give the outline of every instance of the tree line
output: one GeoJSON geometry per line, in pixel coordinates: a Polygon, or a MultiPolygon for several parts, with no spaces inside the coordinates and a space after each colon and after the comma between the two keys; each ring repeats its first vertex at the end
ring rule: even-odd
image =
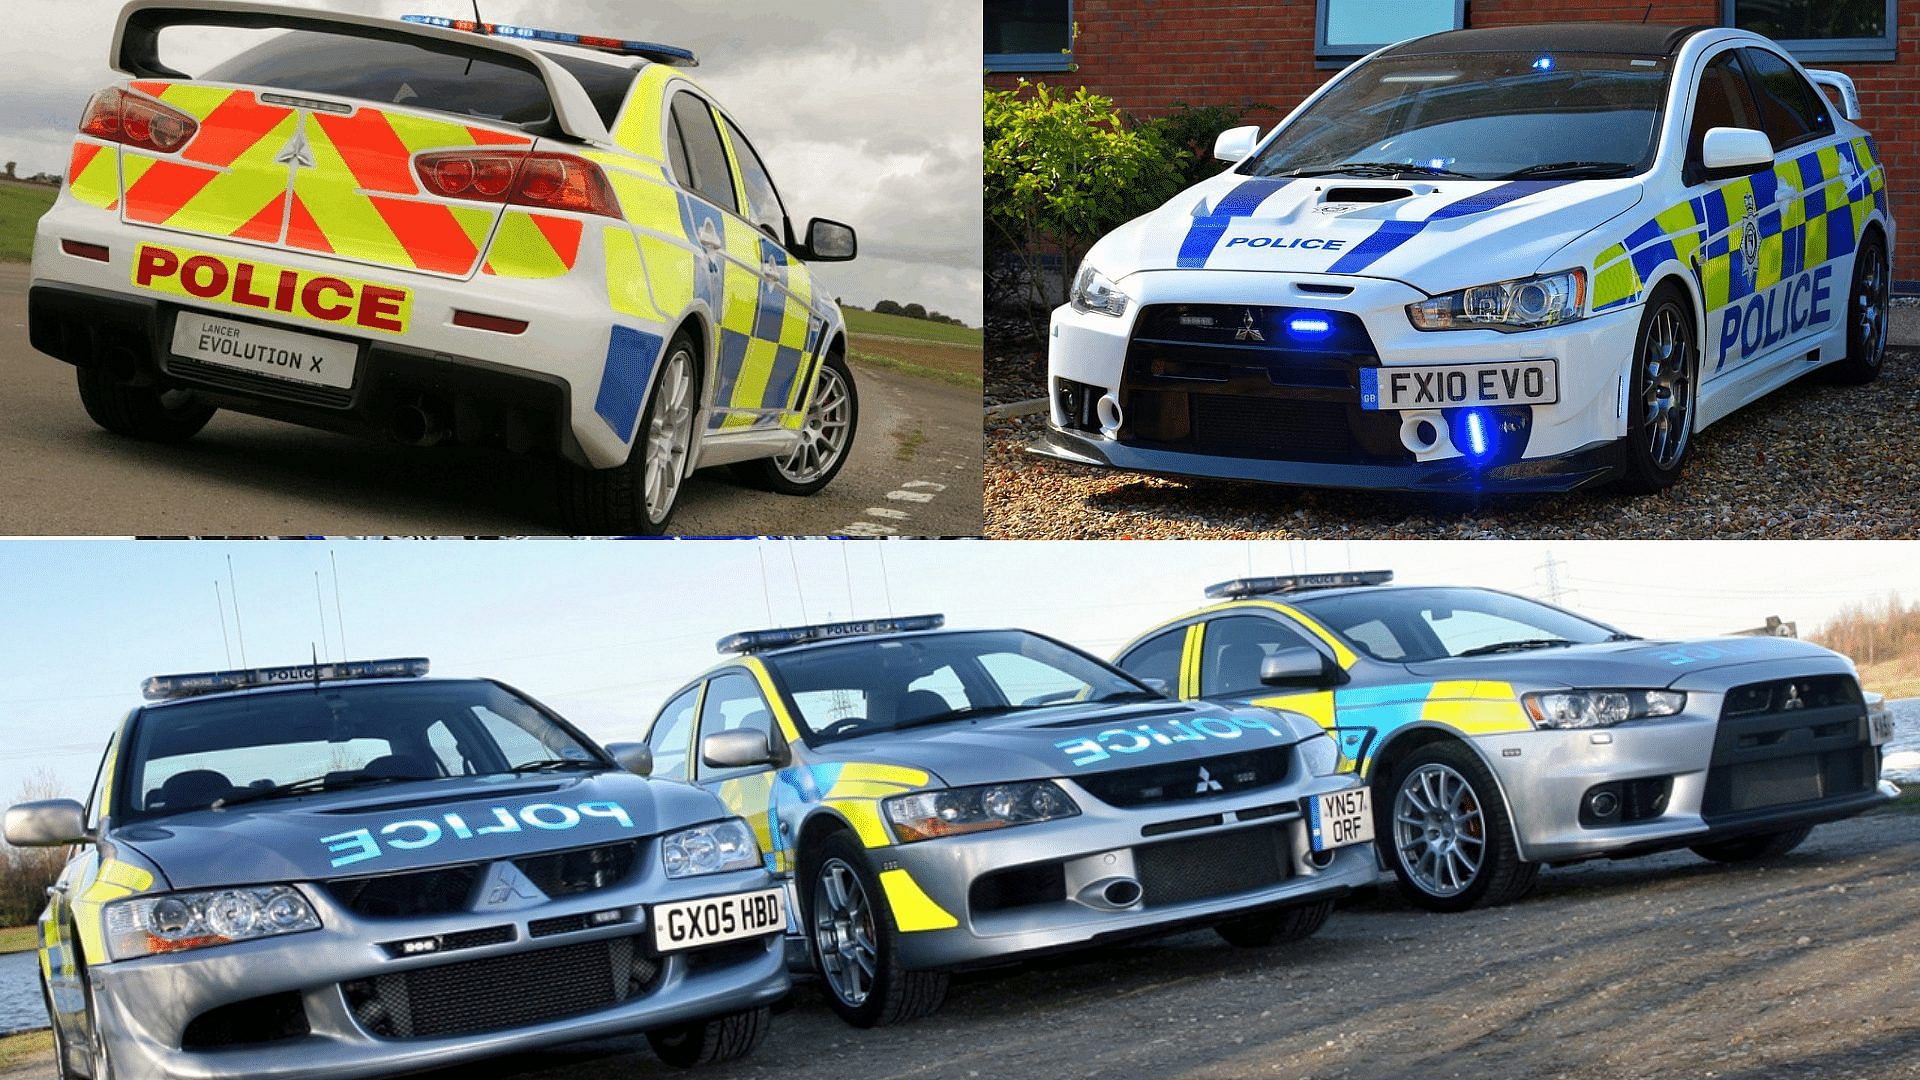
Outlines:
{"type": "MultiPolygon", "coordinates": [[[[58,878],[66,862],[67,851],[60,848],[17,848],[0,841],[0,928],[28,925],[34,922],[47,902],[46,891],[58,878]]],[[[22,786],[14,802],[24,802],[58,798],[64,793],[50,772],[40,770],[29,776],[22,786]]]]}
{"type": "Polygon", "coordinates": [[[1810,637],[1816,643],[1847,655],[1863,666],[1903,659],[1920,663],[1920,603],[1906,604],[1895,594],[1889,594],[1885,599],[1849,605],[1810,637]]]}
{"type": "Polygon", "coordinates": [[[960,318],[948,316],[936,311],[931,311],[916,302],[903,304],[890,300],[881,300],[871,309],[875,314],[891,315],[953,325],[966,325],[960,318]]]}

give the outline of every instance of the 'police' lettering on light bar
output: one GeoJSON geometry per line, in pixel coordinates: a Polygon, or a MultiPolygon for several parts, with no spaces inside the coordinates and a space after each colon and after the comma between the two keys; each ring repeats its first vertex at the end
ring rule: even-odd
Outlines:
{"type": "Polygon", "coordinates": [[[722,639],[716,644],[720,653],[751,653],[825,638],[864,636],[938,629],[944,625],[944,615],[930,615],[824,624],[737,633],[722,639]]]}
{"type": "Polygon", "coordinates": [[[143,694],[149,700],[163,700],[230,691],[260,686],[378,678],[419,678],[428,674],[429,662],[425,657],[234,670],[149,677],[143,684],[143,694]]]}
{"type": "Polygon", "coordinates": [[[1239,598],[1270,594],[1279,594],[1325,588],[1380,585],[1392,582],[1393,571],[1380,571],[1323,573],[1236,579],[1208,586],[1204,594],[1209,598],[1239,598]]]}
{"type": "Polygon", "coordinates": [[[404,15],[402,20],[411,23],[505,38],[570,45],[689,67],[699,66],[694,52],[679,47],[657,43],[622,39],[426,15],[404,15]]]}

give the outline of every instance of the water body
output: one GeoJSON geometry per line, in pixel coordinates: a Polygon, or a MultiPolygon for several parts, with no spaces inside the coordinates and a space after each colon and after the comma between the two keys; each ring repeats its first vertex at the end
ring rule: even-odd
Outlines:
{"type": "Polygon", "coordinates": [[[1885,746],[1884,776],[1902,783],[1920,783],[1920,698],[1891,701],[1889,705],[1895,716],[1895,728],[1893,740],[1885,746]]]}
{"type": "Polygon", "coordinates": [[[0,955],[0,1035],[47,1026],[48,1022],[38,983],[38,955],[36,950],[0,955]]]}

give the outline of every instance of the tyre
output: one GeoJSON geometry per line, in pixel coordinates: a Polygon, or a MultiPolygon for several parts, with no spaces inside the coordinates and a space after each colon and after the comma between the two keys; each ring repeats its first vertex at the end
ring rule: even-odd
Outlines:
{"type": "Polygon", "coordinates": [[[569,532],[657,535],[665,531],[687,475],[699,402],[699,367],[692,338],[684,330],[670,340],[640,416],[635,442],[625,463],[608,469],[592,469],[562,461],[559,487],[563,525],[569,532]]]}
{"type": "Polygon", "coordinates": [[[1230,944],[1242,948],[1257,948],[1300,941],[1312,936],[1324,925],[1333,910],[1334,902],[1329,899],[1290,907],[1265,911],[1224,922],[1215,927],[1216,933],[1230,944]]]}
{"type": "Polygon", "coordinates": [[[744,482],[768,491],[797,496],[812,495],[829,485],[845,463],[858,427],[858,397],[851,371],[844,358],[838,352],[830,354],[821,368],[818,385],[803,424],[800,444],[785,457],[740,463],[735,474],[744,482]]]}
{"type": "Polygon", "coordinates": [[[1655,290],[1646,304],[1635,346],[1627,434],[1624,444],[1624,461],[1617,485],[1627,492],[1646,494],[1664,490],[1675,482],[1689,457],[1698,391],[1697,380],[1699,353],[1694,313],[1683,289],[1668,282],[1655,290]]]}
{"type": "Polygon", "coordinates": [[[1520,860],[1510,821],[1494,777],[1471,749],[1454,740],[1423,746],[1398,765],[1383,790],[1375,789],[1377,832],[1383,856],[1396,875],[1403,895],[1415,905],[1435,912],[1455,912],[1509,902],[1525,894],[1533,886],[1539,866],[1520,860]]]}
{"type": "Polygon", "coordinates": [[[829,1006],[854,1027],[870,1028],[912,1020],[931,1014],[944,1002],[950,977],[944,971],[905,971],[898,960],[898,927],[878,880],[868,867],[864,851],[848,833],[830,834],[805,863],[804,888],[808,933],[816,968],[825,984],[829,1006]]]}
{"type": "Polygon", "coordinates": [[[85,411],[98,426],[115,434],[151,442],[173,444],[185,442],[204,428],[217,411],[214,407],[197,401],[189,392],[126,384],[95,368],[76,368],[79,393],[85,411]]]}
{"type": "Polygon", "coordinates": [[[650,1032],[647,1037],[656,1055],[664,1062],[675,1067],[686,1068],[730,1061],[747,1056],[764,1040],[770,1025],[771,1008],[762,1007],[650,1032]]]}
{"type": "Polygon", "coordinates": [[[1778,832],[1753,835],[1692,846],[1691,850],[1704,858],[1721,863],[1739,863],[1769,859],[1785,855],[1805,841],[1812,831],[1810,826],[1778,832]]]}
{"type": "Polygon", "coordinates": [[[1888,300],[1890,285],[1890,272],[1885,241],[1876,230],[1867,234],[1856,254],[1847,312],[1848,323],[1847,352],[1845,359],[1830,366],[1831,377],[1837,382],[1858,385],[1870,382],[1878,376],[1883,365],[1889,334],[1888,300]]]}

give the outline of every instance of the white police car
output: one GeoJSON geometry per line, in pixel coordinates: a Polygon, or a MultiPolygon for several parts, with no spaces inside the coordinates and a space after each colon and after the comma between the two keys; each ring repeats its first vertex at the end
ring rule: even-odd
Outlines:
{"type": "Polygon", "coordinates": [[[1072,462],[1132,470],[1310,485],[1443,491],[1566,490],[1609,477],[1642,492],[1669,486],[1683,469],[1695,432],[1801,375],[1823,367],[1845,382],[1868,382],[1882,365],[1894,224],[1873,139],[1854,122],[1858,99],[1845,75],[1805,71],[1768,39],[1736,29],[1595,24],[1452,31],[1397,44],[1362,59],[1312,95],[1263,141],[1255,127],[1223,133],[1215,155],[1241,164],[1108,235],[1092,248],[1050,330],[1050,428],[1035,451],[1072,462]],[[1834,109],[1815,83],[1838,92],[1846,108],[1834,109]]]}

